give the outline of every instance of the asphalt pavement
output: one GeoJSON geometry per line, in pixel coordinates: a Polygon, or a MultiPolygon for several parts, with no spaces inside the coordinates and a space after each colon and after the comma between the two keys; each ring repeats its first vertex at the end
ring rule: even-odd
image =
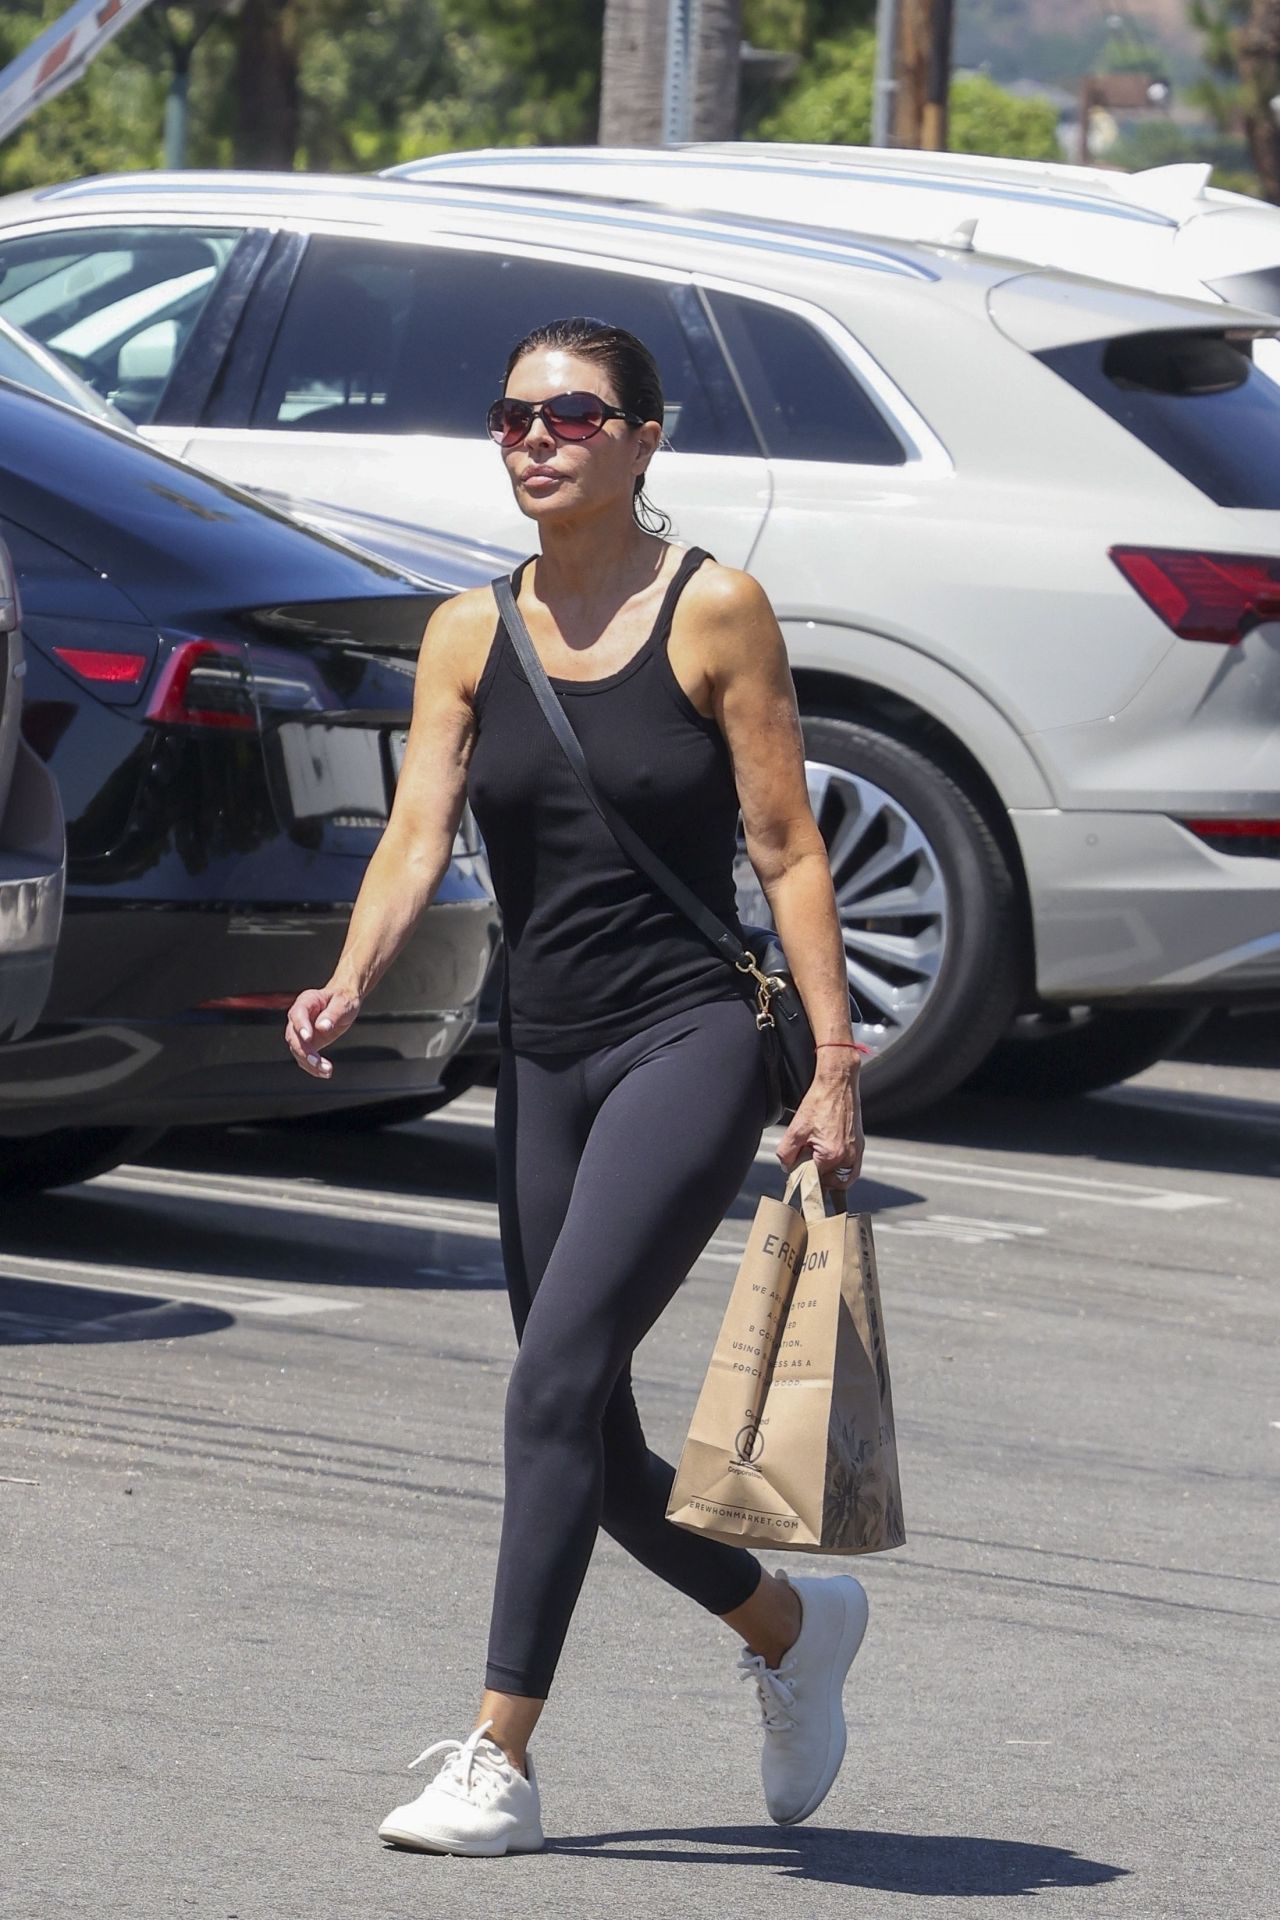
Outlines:
{"type": "MultiPolygon", "coordinates": [[[[1272,1920],[1276,1913],[1280,1581],[1277,1251],[1280,1245],[1280,1051],[1248,1044],[1162,1065],[1119,1091],[1054,1107],[955,1098],[915,1128],[873,1138],[857,1202],[875,1215],[903,1470],[908,1546],[861,1562],[872,1625],[848,1687],[850,1751],[838,1785],[808,1827],[774,1828],[759,1799],[755,1708],[727,1632],[601,1542],[537,1747],[549,1849],[535,1858],[460,1862],[381,1849],[377,1821],[423,1782],[403,1769],[425,1745],[468,1730],[483,1656],[501,1503],[500,1416],[512,1344],[496,1238],[489,1094],[472,1093],[438,1119],[380,1134],[243,1131],[164,1142],[148,1160],[0,1216],[0,1467],[5,1701],[0,1749],[0,1913],[8,1920],[363,1920],[760,1915],[1117,1920],[1272,1920]]],[[[778,1187],[768,1141],[739,1202],[638,1360],[638,1393],[653,1445],[678,1450],[757,1194],[778,1187]]]]}

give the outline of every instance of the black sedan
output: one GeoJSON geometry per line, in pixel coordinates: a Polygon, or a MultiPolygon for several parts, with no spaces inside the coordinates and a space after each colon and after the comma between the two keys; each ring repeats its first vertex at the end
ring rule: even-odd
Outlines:
{"type": "Polygon", "coordinates": [[[474,831],[464,826],[450,871],[405,953],[370,1001],[331,1088],[299,1076],[282,1043],[283,1012],[298,988],[329,973],[365,863],[384,827],[408,721],[416,656],[425,619],[442,593],[472,582],[461,567],[435,590],[168,458],[135,439],[0,381],[0,533],[14,557],[29,648],[24,734],[59,783],[66,817],[68,895],[53,985],[42,1022],[27,1038],[0,1047],[0,1192],[79,1179],[137,1149],[144,1135],[171,1126],[274,1119],[389,1101],[430,1104],[469,1028],[498,938],[498,920],[474,831]]]}
{"type": "Polygon", "coordinates": [[[17,588],[9,554],[0,541],[0,1041],[24,1035],[34,1023],[46,1002],[51,982],[64,894],[65,852],[63,825],[55,782],[20,736],[27,671],[17,588]]]}

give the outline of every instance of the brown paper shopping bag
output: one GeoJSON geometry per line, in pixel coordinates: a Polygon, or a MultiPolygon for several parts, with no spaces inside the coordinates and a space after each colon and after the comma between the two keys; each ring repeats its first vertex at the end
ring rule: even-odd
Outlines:
{"type": "Polygon", "coordinates": [[[841,1212],[828,1216],[817,1170],[808,1159],[791,1172],[783,1201],[761,1198],[677,1471],[667,1517],[678,1524],[739,1545],[853,1554],[893,1548],[905,1542],[888,1366],[870,1219],[841,1212]]]}

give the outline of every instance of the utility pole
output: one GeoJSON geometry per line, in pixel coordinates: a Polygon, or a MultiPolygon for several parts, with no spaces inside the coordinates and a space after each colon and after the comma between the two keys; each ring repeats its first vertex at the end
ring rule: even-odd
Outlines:
{"type": "Polygon", "coordinates": [[[933,0],[930,24],[930,40],[926,62],[925,95],[921,145],[928,151],[946,151],[948,144],[948,111],[954,30],[954,0],[933,0]]]}
{"type": "Polygon", "coordinates": [[[955,0],[900,0],[897,57],[897,85],[893,129],[893,145],[940,152],[947,147],[947,111],[951,71],[955,0]]]}
{"type": "Polygon", "coordinates": [[[733,139],[737,134],[741,37],[741,0],[606,0],[603,42],[599,143],[614,146],[664,146],[690,140],[733,139]]]}

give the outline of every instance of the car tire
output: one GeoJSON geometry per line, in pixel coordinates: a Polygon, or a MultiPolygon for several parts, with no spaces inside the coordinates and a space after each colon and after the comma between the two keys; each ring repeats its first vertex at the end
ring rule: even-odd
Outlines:
{"type": "Polygon", "coordinates": [[[1054,1010],[1017,1020],[968,1080],[967,1089],[986,1094],[1044,1100],[1074,1098],[1129,1079],[1172,1053],[1204,1022],[1204,1012],[1181,1009],[1084,1009],[1054,1010]]]}
{"type": "Polygon", "coordinates": [[[59,1129],[26,1138],[6,1138],[0,1145],[0,1196],[11,1198],[86,1181],[143,1152],[161,1137],[161,1129],[88,1128],[84,1129],[59,1129]]]}
{"type": "MultiPolygon", "coordinates": [[[[862,1076],[864,1110],[870,1122],[898,1119],[925,1109],[959,1085],[987,1054],[1010,1023],[1024,973],[1024,939],[1019,893],[1008,859],[980,806],[956,777],[915,746],[877,729],[836,717],[804,716],[803,729],[811,799],[829,853],[851,969],[851,986],[865,1016],[859,1037],[874,1049],[862,1076]],[[859,867],[891,884],[877,901],[872,884],[860,886],[859,867]],[[893,909],[912,890],[917,911],[893,909]]],[[[754,919],[760,902],[745,901],[754,919]]]]}

